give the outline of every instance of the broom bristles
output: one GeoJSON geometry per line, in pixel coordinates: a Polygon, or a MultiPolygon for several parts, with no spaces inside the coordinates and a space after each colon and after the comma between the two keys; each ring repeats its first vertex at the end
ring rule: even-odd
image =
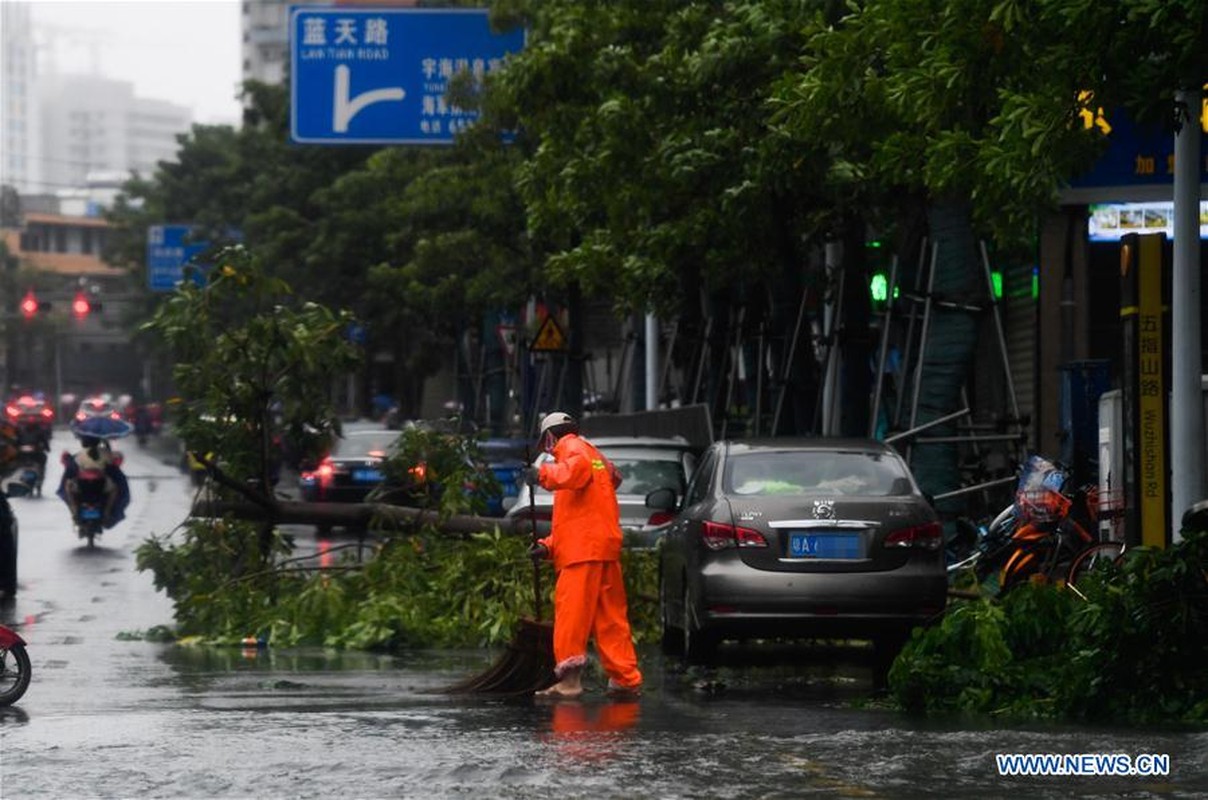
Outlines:
{"type": "Polygon", "coordinates": [[[443,689],[443,693],[462,694],[528,695],[554,684],[553,632],[552,623],[525,618],[521,620],[505,653],[483,672],[465,679],[443,689]]]}

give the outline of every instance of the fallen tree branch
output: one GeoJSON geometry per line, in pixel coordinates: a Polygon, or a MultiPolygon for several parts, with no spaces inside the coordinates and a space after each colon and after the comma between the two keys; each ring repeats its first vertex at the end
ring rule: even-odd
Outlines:
{"type": "MultiPolygon", "coordinates": [[[[430,525],[443,533],[466,536],[498,529],[506,534],[531,535],[533,522],[523,518],[499,518],[468,515],[454,515],[443,519],[436,511],[378,503],[321,503],[279,500],[272,509],[249,502],[203,496],[196,498],[190,513],[195,518],[228,518],[252,521],[270,521],[276,524],[297,524],[351,528],[380,529],[417,532],[420,528],[430,525]]],[[[538,533],[543,536],[549,534],[549,522],[538,521],[538,533]]]]}

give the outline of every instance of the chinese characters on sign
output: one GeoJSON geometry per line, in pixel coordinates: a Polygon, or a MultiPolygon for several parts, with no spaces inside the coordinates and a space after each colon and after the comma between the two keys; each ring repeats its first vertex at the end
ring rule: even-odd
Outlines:
{"type": "Polygon", "coordinates": [[[1162,299],[1163,247],[1165,237],[1151,234],[1139,237],[1139,257],[1137,263],[1137,399],[1139,438],[1139,459],[1138,482],[1143,544],[1162,546],[1165,542],[1167,494],[1166,420],[1162,299]]]}
{"type": "MultiPolygon", "coordinates": [[[[192,225],[158,225],[149,227],[147,242],[147,266],[148,288],[153,291],[172,291],[184,276],[184,267],[210,246],[208,242],[191,241],[192,225]]],[[[202,278],[199,272],[194,275],[194,280],[200,282],[202,278]]]]}
{"type": "Polygon", "coordinates": [[[503,68],[506,55],[522,48],[525,34],[520,30],[501,34],[491,31],[486,9],[354,8],[335,9],[306,6],[291,9],[292,73],[291,138],[302,143],[382,143],[447,144],[477,119],[478,111],[456,107],[446,98],[453,77],[463,73],[480,83],[503,68]]]}

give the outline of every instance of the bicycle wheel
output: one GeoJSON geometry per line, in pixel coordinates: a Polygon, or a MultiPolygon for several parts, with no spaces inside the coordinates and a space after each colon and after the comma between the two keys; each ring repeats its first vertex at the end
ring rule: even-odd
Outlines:
{"type": "Polygon", "coordinates": [[[1078,581],[1087,574],[1107,563],[1118,563],[1124,551],[1124,543],[1108,541],[1090,545],[1077,555],[1071,564],[1067,577],[1067,583],[1072,586],[1077,586],[1078,581]]]}
{"type": "Polygon", "coordinates": [[[0,707],[11,705],[21,698],[29,684],[31,676],[31,663],[25,647],[20,644],[14,644],[7,649],[0,648],[0,707]]]}

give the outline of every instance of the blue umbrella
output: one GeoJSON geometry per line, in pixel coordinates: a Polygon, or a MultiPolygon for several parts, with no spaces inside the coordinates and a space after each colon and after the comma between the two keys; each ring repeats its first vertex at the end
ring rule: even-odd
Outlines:
{"type": "Polygon", "coordinates": [[[74,420],[69,427],[77,436],[110,439],[120,438],[129,435],[133,430],[133,426],[126,421],[108,416],[87,417],[82,420],[74,420]]]}

